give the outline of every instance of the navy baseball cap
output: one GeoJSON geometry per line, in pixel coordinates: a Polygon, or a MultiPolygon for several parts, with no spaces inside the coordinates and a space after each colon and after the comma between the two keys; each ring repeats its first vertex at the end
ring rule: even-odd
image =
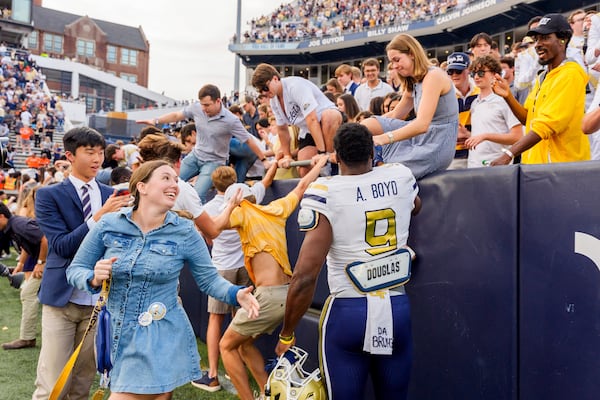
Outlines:
{"type": "Polygon", "coordinates": [[[470,63],[470,58],[466,53],[460,52],[454,52],[448,56],[447,61],[448,65],[447,66],[447,70],[453,69],[461,71],[469,67],[470,63]]]}
{"type": "Polygon", "coordinates": [[[543,16],[536,27],[527,32],[526,36],[533,36],[537,34],[541,34],[544,35],[552,33],[563,32],[569,31],[572,32],[570,25],[565,17],[561,14],[553,13],[543,16]]]}

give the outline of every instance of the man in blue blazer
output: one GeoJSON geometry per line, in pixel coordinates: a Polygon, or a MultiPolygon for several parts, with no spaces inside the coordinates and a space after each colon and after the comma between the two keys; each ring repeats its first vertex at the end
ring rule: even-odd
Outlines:
{"type": "MultiPolygon", "coordinates": [[[[38,260],[38,264],[45,264],[40,290],[38,296],[42,305],[42,344],[37,369],[36,387],[32,399],[47,399],[64,366],[74,350],[82,339],[98,296],[76,289],[67,283],[65,272],[85,236],[104,214],[116,211],[129,203],[129,196],[116,196],[112,188],[97,182],[95,178],[104,160],[105,141],[102,135],[91,128],[83,127],[70,130],[63,138],[65,154],[71,165],[71,171],[68,177],[61,183],[38,189],[35,204],[36,218],[48,241],[48,260],[38,260]]],[[[63,391],[64,398],[87,400],[95,374],[95,364],[93,347],[94,335],[93,331],[86,339],[72,373],[70,384],[66,385],[63,391]]]]}
{"type": "Polygon", "coordinates": [[[352,67],[347,64],[342,64],[335,69],[335,75],[338,81],[344,90],[345,93],[349,93],[354,96],[355,92],[359,85],[353,81],[353,74],[352,67]]]}

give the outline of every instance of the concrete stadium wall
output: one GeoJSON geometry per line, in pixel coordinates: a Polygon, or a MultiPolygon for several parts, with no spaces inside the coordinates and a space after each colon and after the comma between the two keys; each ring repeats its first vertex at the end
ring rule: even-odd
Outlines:
{"type": "MultiPolygon", "coordinates": [[[[418,254],[411,279],[406,288],[411,302],[414,351],[410,399],[561,399],[566,398],[597,399],[600,392],[600,290],[600,186],[596,184],[600,173],[600,161],[546,166],[517,166],[450,171],[428,177],[419,182],[423,208],[412,221],[409,243],[418,254]]],[[[318,311],[328,293],[324,267],[313,303],[314,309],[306,315],[297,331],[298,345],[309,351],[311,367],[317,367],[318,311]]],[[[181,295],[197,335],[205,340],[207,320],[205,295],[199,292],[188,271],[184,271],[181,281],[181,295]]],[[[287,229],[290,260],[294,265],[302,239],[294,214],[288,221],[287,229]]],[[[282,196],[294,186],[295,181],[279,181],[269,190],[266,201],[282,196]]],[[[258,344],[266,359],[274,357],[273,351],[277,338],[273,335],[260,338],[258,344]]],[[[366,398],[374,398],[369,388],[366,398]]]]}

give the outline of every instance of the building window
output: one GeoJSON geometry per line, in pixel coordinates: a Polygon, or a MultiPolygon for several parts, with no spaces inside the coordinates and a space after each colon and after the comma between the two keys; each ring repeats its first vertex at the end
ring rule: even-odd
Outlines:
{"type": "Polygon", "coordinates": [[[46,52],[57,53],[62,54],[63,50],[63,37],[61,36],[48,33],[44,33],[44,46],[43,50],[46,52]]]}
{"type": "Polygon", "coordinates": [[[137,51],[123,48],[121,50],[121,64],[124,65],[137,66],[137,51]]]}
{"type": "Polygon", "coordinates": [[[71,95],[71,89],[72,73],[70,72],[56,70],[52,69],[44,68],[44,74],[46,77],[46,83],[48,87],[52,92],[56,92],[64,97],[67,97],[71,95]]]}
{"type": "Polygon", "coordinates": [[[114,108],[115,95],[116,89],[112,86],[100,81],[93,79],[81,74],[80,76],[79,97],[85,99],[87,113],[96,112],[102,109],[107,110],[113,110],[114,108]]]}
{"type": "Polygon", "coordinates": [[[124,110],[137,109],[151,107],[155,106],[155,101],[136,95],[125,90],[123,90],[122,95],[122,109],[124,110]]]}
{"type": "Polygon", "coordinates": [[[38,31],[32,31],[28,36],[27,48],[30,49],[37,49],[38,47],[38,31]]]}
{"type": "Polygon", "coordinates": [[[126,80],[132,83],[137,83],[137,75],[122,73],[120,75],[121,78],[126,80]]]}
{"type": "Polygon", "coordinates": [[[107,47],[107,62],[112,63],[117,63],[117,47],[109,45],[107,47]]]}
{"type": "Polygon", "coordinates": [[[79,56],[90,57],[94,57],[95,55],[95,42],[82,39],[77,39],[77,55],[79,56]]]}

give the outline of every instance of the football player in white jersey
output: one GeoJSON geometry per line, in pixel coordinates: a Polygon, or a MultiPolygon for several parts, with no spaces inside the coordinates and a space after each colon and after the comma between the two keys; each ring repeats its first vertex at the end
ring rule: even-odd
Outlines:
{"type": "Polygon", "coordinates": [[[364,126],[352,123],[341,125],[334,139],[334,146],[339,164],[340,175],[327,178],[320,178],[309,187],[302,200],[298,220],[300,227],[306,234],[294,271],[288,293],[284,322],[276,350],[279,356],[295,342],[294,329],[311,303],[318,276],[326,257],[328,267],[327,272],[330,294],[321,314],[320,345],[321,367],[330,400],[363,398],[368,374],[372,379],[377,399],[405,399],[407,394],[412,352],[410,306],[402,285],[410,275],[410,255],[404,247],[407,241],[410,219],[420,208],[417,183],[411,171],[401,164],[389,164],[372,169],[373,137],[364,126]]]}

